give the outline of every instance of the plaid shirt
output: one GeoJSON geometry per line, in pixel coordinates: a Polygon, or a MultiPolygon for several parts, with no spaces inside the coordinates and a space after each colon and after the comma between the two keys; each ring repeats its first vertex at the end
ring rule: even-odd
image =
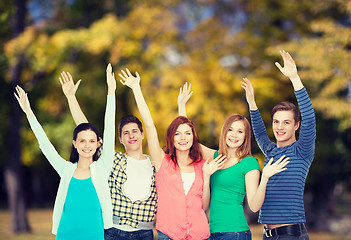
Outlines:
{"type": "Polygon", "coordinates": [[[125,171],[126,170],[127,158],[126,154],[122,154],[121,152],[116,152],[112,170],[109,179],[109,184],[113,209],[114,219],[114,224],[127,225],[136,228],[142,228],[138,223],[145,222],[149,222],[153,223],[156,212],[157,204],[157,199],[155,183],[155,169],[153,166],[152,184],[150,190],[150,196],[146,199],[133,202],[127,197],[124,195],[122,187],[125,182],[126,182],[127,178],[125,171]]]}

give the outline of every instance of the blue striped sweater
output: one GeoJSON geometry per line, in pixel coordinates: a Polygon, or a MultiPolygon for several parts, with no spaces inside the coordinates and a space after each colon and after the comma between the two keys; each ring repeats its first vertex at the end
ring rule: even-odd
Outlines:
{"type": "Polygon", "coordinates": [[[253,131],[257,142],[260,148],[266,156],[264,166],[273,157],[276,162],[283,154],[290,158],[286,170],[271,177],[268,182],[267,186],[265,199],[259,214],[258,222],[265,224],[278,224],[301,223],[305,223],[305,214],[303,202],[303,196],[306,178],[311,164],[314,157],[316,133],[316,124],[314,111],[306,89],[303,88],[295,92],[300,110],[301,114],[301,122],[299,138],[296,142],[278,149],[276,144],[269,140],[265,126],[258,110],[250,111],[253,131]]]}

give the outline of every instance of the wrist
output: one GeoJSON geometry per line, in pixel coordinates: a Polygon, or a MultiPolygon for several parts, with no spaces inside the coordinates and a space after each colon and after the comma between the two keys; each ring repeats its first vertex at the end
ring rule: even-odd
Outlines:
{"type": "Polygon", "coordinates": [[[137,91],[141,91],[141,88],[139,84],[138,84],[134,86],[129,87],[131,88],[133,92],[137,91]]]}
{"type": "Polygon", "coordinates": [[[33,111],[30,109],[31,110],[27,110],[25,113],[28,119],[29,118],[34,116],[34,115],[33,111]]]}
{"type": "Polygon", "coordinates": [[[115,94],[116,89],[115,88],[111,89],[109,88],[107,93],[108,95],[112,95],[115,94]]]}
{"type": "Polygon", "coordinates": [[[210,179],[210,177],[211,175],[204,172],[203,173],[203,177],[204,181],[209,181],[210,179]]]}
{"type": "Polygon", "coordinates": [[[300,78],[298,74],[297,73],[293,75],[288,78],[293,82],[294,82],[300,81],[300,78]]]}
{"type": "Polygon", "coordinates": [[[68,100],[76,99],[76,98],[75,94],[71,95],[65,95],[68,100]]]}
{"type": "Polygon", "coordinates": [[[261,183],[267,183],[269,179],[269,176],[267,176],[263,174],[262,173],[261,179],[261,183]]]}

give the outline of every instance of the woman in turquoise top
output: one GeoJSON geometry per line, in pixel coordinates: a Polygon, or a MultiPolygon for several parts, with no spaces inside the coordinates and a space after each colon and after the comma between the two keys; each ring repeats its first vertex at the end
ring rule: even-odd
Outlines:
{"type": "MultiPolygon", "coordinates": [[[[264,200],[266,187],[269,177],[286,169],[285,167],[288,163],[288,159],[283,156],[276,162],[272,164],[273,158],[262,171],[261,183],[259,183],[260,174],[259,167],[257,160],[251,156],[251,128],[247,119],[243,116],[239,114],[231,114],[225,121],[222,128],[219,140],[219,151],[214,150],[201,145],[203,153],[205,159],[212,159],[222,165],[221,159],[225,158],[224,164],[222,168],[216,171],[204,170],[203,174],[204,180],[204,190],[203,194],[207,196],[207,207],[210,205],[209,221],[211,234],[211,239],[216,239],[225,240],[229,239],[248,240],[252,239],[250,230],[244,215],[243,204],[245,194],[247,194],[248,205],[252,211],[257,212],[261,207],[264,200]]],[[[190,90],[190,85],[185,84],[178,97],[179,115],[186,115],[185,104],[191,95],[190,90]]]]}
{"type": "Polygon", "coordinates": [[[108,90],[105,119],[104,139],[104,148],[99,158],[98,155],[99,139],[97,130],[91,123],[84,123],[79,125],[74,129],[70,161],[67,161],[60,156],[48,139],[45,133],[31,109],[27,95],[21,87],[17,86],[15,96],[26,115],[43,153],[60,176],[60,182],[54,208],[52,233],[56,235],[56,240],[81,240],[85,239],[100,240],[104,240],[104,230],[113,226],[112,217],[112,207],[108,182],[108,177],[111,170],[114,157],[115,131],[115,95],[116,83],[112,71],[110,63],[107,68],[107,80],[108,90]]]}

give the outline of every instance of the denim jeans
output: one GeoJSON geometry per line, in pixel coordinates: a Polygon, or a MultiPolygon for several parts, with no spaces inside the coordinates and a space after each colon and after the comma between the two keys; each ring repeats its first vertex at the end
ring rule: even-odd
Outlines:
{"type": "Polygon", "coordinates": [[[104,236],[105,236],[105,240],[154,240],[153,234],[153,230],[142,230],[127,232],[129,231],[123,231],[119,229],[115,228],[108,228],[110,229],[105,229],[104,236]]]}
{"type": "Polygon", "coordinates": [[[251,240],[252,238],[251,231],[249,230],[245,231],[239,232],[224,232],[212,233],[210,239],[213,240],[251,240]]]}
{"type": "MultiPolygon", "coordinates": [[[[165,234],[159,231],[157,231],[158,233],[158,238],[156,239],[161,240],[173,240],[165,234]]],[[[210,238],[206,239],[204,240],[210,240],[210,238]]]]}
{"type": "Polygon", "coordinates": [[[301,235],[299,237],[288,235],[279,235],[268,237],[263,234],[263,240],[294,240],[309,240],[309,238],[308,233],[306,229],[302,229],[301,231],[301,235]]]}

